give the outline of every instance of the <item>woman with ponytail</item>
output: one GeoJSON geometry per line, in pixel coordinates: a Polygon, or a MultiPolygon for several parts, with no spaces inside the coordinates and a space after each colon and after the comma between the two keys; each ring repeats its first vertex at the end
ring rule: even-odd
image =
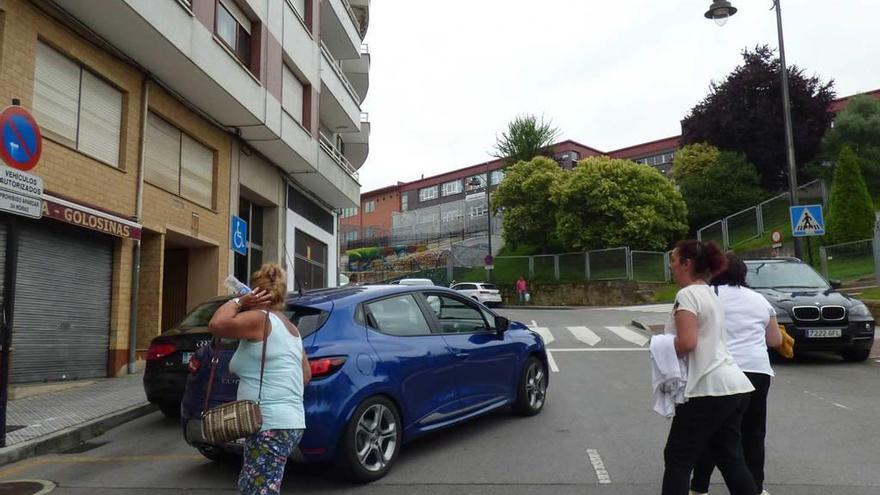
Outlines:
{"type": "Polygon", "coordinates": [[[228,301],[218,309],[208,326],[214,336],[239,339],[239,344],[228,368],[240,378],[236,400],[259,400],[262,423],[261,430],[245,439],[243,463],[238,482],[239,492],[243,494],[276,494],[280,492],[286,461],[300,441],[306,427],[303,400],[304,389],[311,377],[310,368],[298,329],[286,317],[282,311],[287,291],[285,271],[278,264],[270,263],[264,265],[251,276],[252,293],[228,301]],[[264,344],[265,358],[261,388],[261,363],[264,344]]]}
{"type": "Polygon", "coordinates": [[[685,402],[676,406],[664,453],[665,467],[662,490],[662,495],[688,495],[691,472],[704,449],[710,448],[731,495],[757,495],[755,484],[745,462],[741,440],[741,421],[754,387],[729,354],[725,342],[724,311],[714,291],[706,282],[714,275],[726,269],[727,259],[715,243],[692,240],[684,240],[677,243],[672,253],[670,266],[674,279],[681,288],[676,296],[672,312],[665,327],[664,333],[675,335],[674,343],[676,354],[687,362],[687,382],[684,393],[685,402]]]}

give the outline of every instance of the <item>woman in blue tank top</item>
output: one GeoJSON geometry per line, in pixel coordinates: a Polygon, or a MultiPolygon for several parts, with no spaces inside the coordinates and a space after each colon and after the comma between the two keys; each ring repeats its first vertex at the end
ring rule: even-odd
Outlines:
{"type": "Polygon", "coordinates": [[[217,310],[208,327],[215,336],[239,339],[239,345],[230,363],[230,370],[240,378],[237,400],[258,400],[263,421],[261,430],[245,440],[243,463],[238,482],[239,490],[241,494],[279,494],[287,459],[301,439],[306,426],[303,405],[303,392],[311,377],[310,369],[299,332],[282,312],[286,291],[286,273],[278,264],[270,263],[263,266],[250,277],[254,291],[244,296],[230,300],[217,310]],[[269,332],[265,342],[266,355],[261,388],[260,380],[262,351],[267,323],[269,332]]]}

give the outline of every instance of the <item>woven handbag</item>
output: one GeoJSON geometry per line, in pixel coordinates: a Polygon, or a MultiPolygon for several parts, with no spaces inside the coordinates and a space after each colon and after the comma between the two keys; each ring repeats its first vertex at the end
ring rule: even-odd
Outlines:
{"type": "Polygon", "coordinates": [[[259,405],[261,396],[266,353],[266,343],[269,331],[269,314],[267,310],[261,357],[260,384],[257,401],[247,400],[238,400],[207,409],[219,359],[219,349],[212,345],[211,370],[203,408],[201,428],[203,438],[214,445],[232,441],[249,436],[259,431],[262,425],[262,417],[259,405]]]}

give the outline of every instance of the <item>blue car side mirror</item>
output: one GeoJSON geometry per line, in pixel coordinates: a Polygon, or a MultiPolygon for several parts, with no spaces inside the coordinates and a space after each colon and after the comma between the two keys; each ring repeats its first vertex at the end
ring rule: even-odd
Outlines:
{"type": "Polygon", "coordinates": [[[502,316],[496,315],[495,318],[495,328],[498,335],[501,336],[509,329],[510,322],[508,318],[502,316]]]}

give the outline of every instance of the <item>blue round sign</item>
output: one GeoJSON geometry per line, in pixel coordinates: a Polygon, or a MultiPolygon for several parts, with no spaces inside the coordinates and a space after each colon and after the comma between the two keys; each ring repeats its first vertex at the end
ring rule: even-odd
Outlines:
{"type": "Polygon", "coordinates": [[[42,138],[40,128],[30,114],[22,108],[17,106],[9,106],[0,113],[0,137],[2,137],[2,146],[0,146],[0,156],[9,166],[25,171],[32,169],[37,164],[42,151],[42,138]]]}

